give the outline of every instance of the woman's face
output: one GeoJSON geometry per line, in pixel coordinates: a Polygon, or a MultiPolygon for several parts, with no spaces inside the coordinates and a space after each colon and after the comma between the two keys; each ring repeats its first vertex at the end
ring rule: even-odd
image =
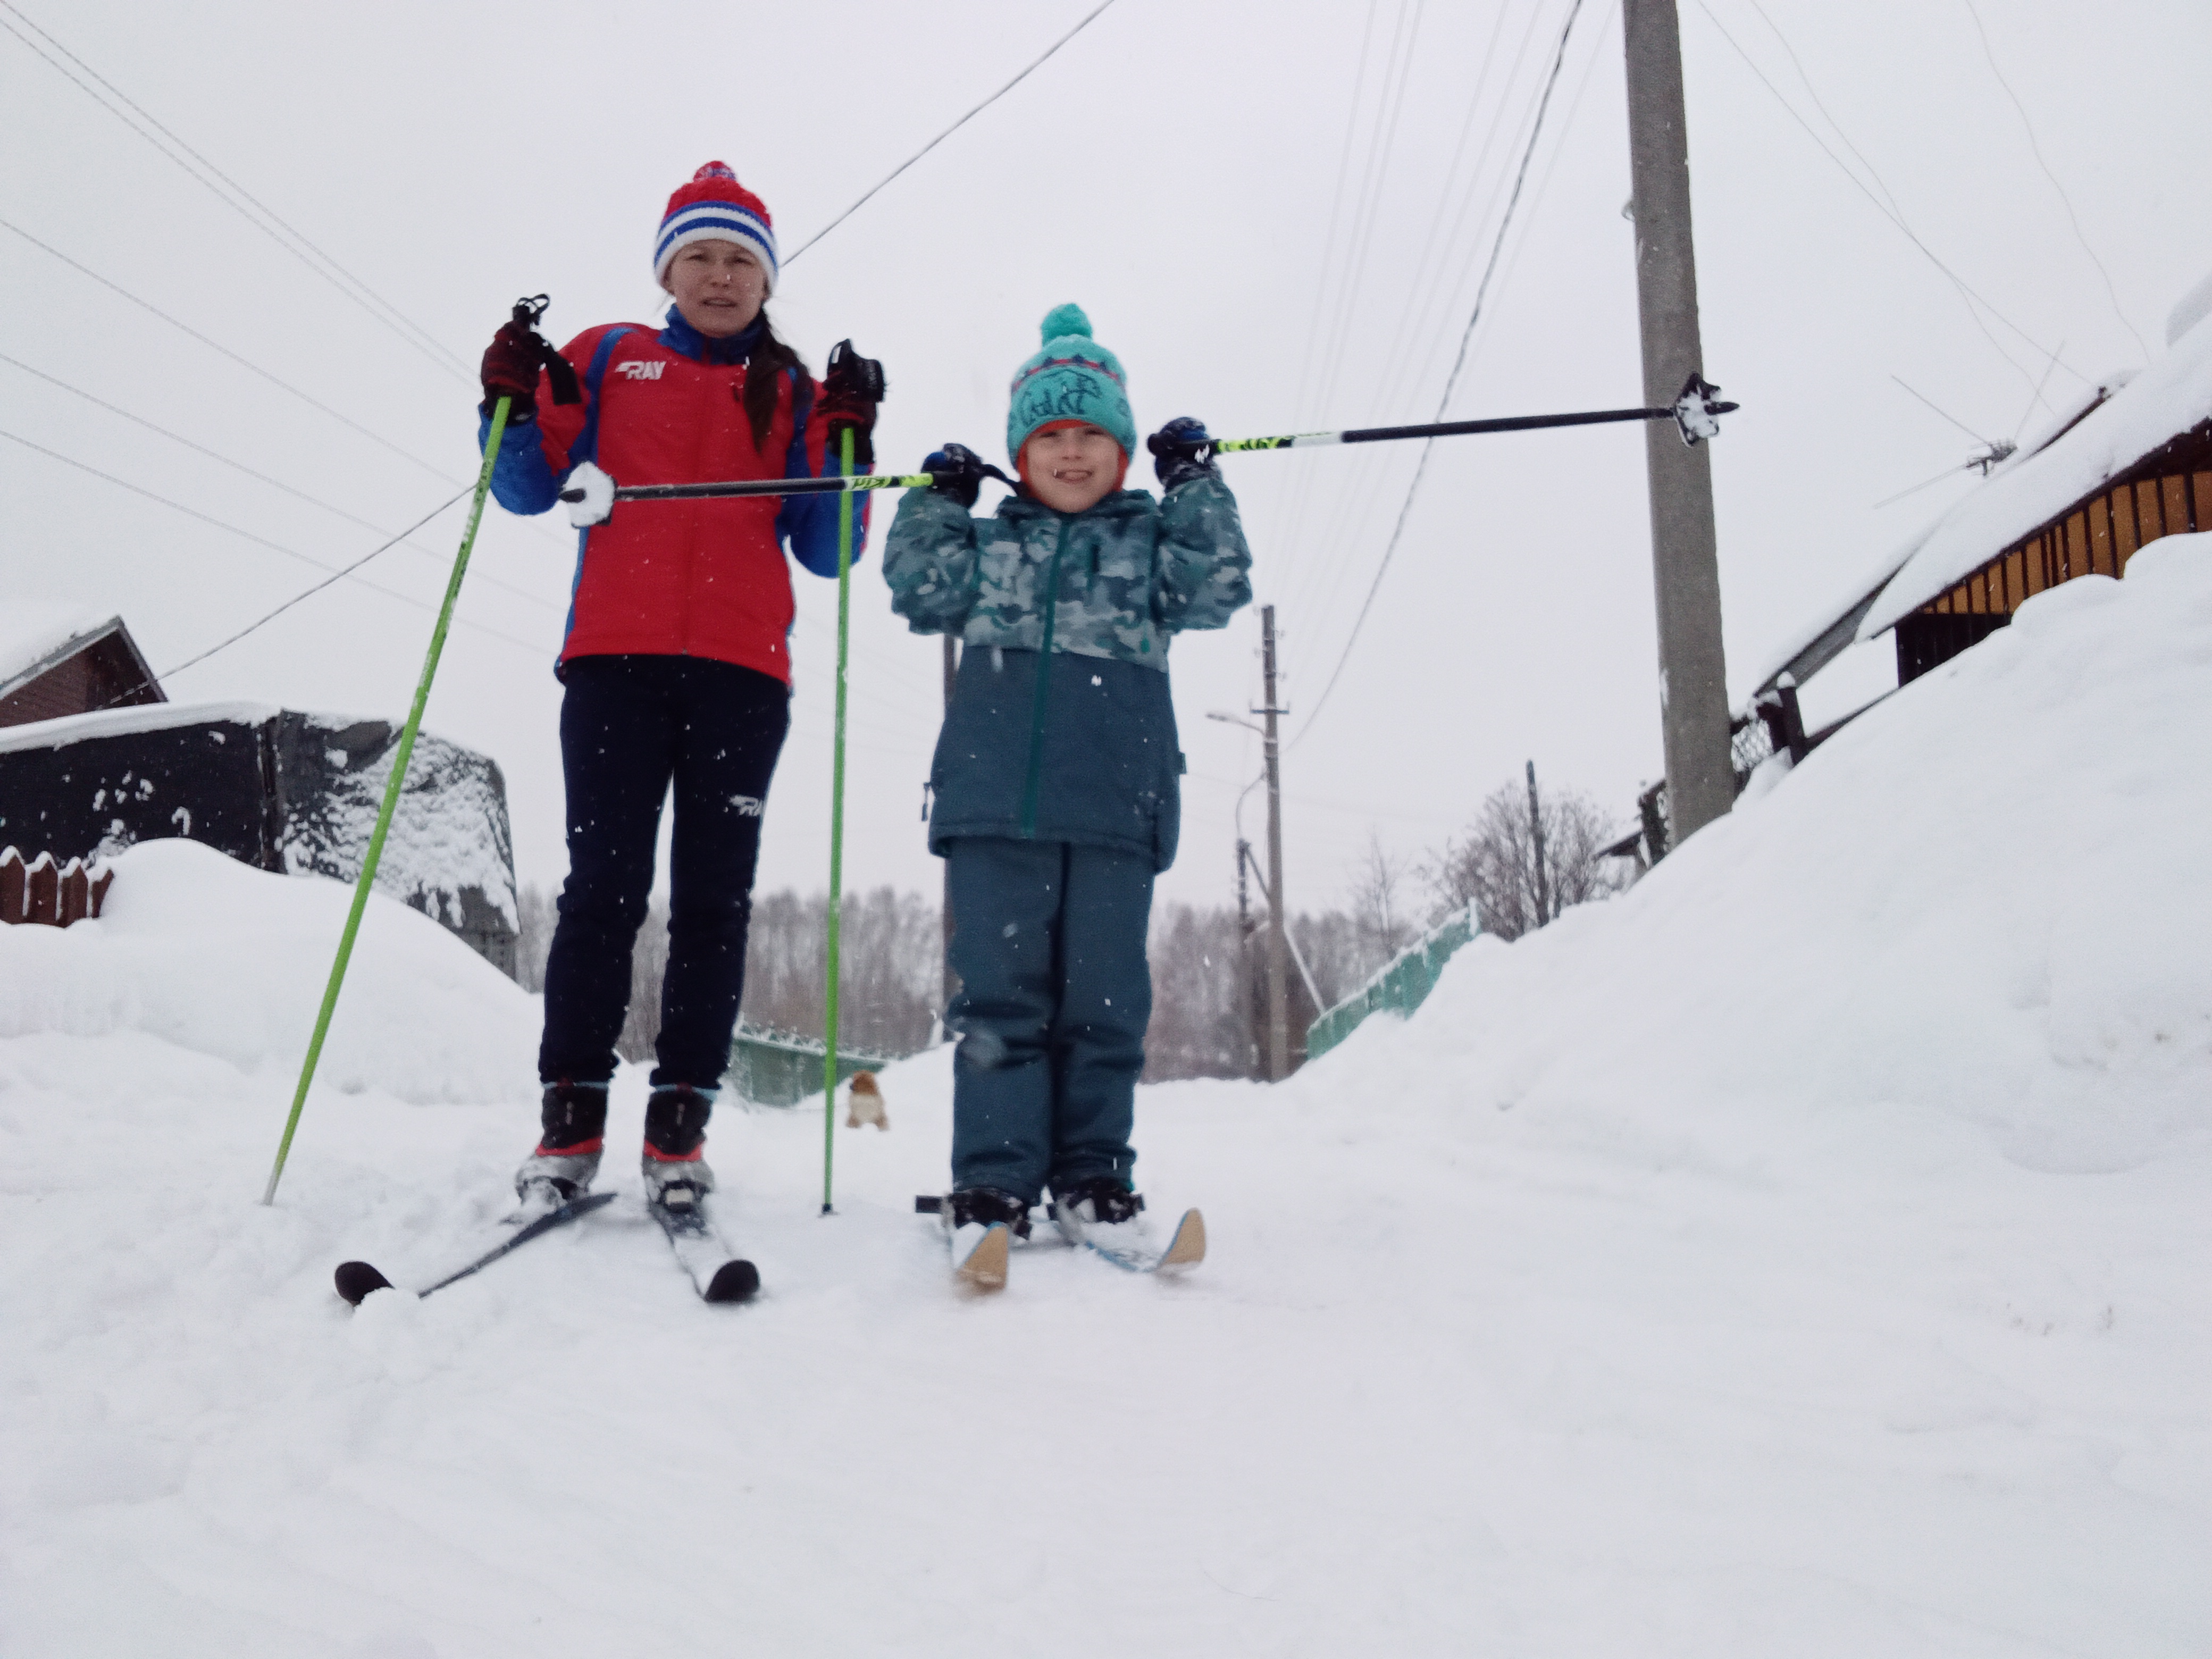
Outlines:
{"type": "Polygon", "coordinates": [[[1032,493],[1047,506],[1070,514],[1085,512],[1114,489],[1123,460],[1115,438],[1098,427],[1089,424],[1042,432],[1030,438],[1025,448],[1028,482],[1032,493]]]}
{"type": "Polygon", "coordinates": [[[719,338],[733,336],[750,325],[761,313],[768,290],[766,273],[753,253],[733,241],[714,240],[690,243],[676,255],[663,282],[685,321],[704,336],[719,338]]]}

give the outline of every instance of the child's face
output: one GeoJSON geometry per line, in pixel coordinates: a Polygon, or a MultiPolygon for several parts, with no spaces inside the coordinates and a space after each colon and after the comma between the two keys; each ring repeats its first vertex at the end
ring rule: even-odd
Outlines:
{"type": "Polygon", "coordinates": [[[702,335],[718,339],[742,332],[760,313],[767,294],[767,276],[756,256],[733,241],[711,240],[691,243],[682,249],[672,263],[662,284],[674,299],[681,316],[702,335]]]}
{"type": "Polygon", "coordinates": [[[1112,435],[1097,427],[1087,424],[1038,433],[1030,440],[1024,449],[1027,478],[1032,492],[1046,505],[1063,513],[1085,512],[1114,489],[1123,461],[1119,447],[1112,435]]]}

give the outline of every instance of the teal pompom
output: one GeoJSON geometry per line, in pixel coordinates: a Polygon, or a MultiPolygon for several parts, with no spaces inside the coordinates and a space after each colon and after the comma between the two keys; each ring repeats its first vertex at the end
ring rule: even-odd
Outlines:
{"type": "Polygon", "coordinates": [[[1087,315],[1079,306],[1071,302],[1057,306],[1044,318],[1042,326],[1042,338],[1048,344],[1055,339],[1069,336],[1092,337],[1091,324],[1087,315]]]}

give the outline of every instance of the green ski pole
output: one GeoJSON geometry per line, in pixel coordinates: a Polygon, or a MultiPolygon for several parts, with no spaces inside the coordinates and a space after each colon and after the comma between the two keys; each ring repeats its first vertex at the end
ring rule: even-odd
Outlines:
{"type": "MultiPolygon", "coordinates": [[[[833,745],[833,775],[826,953],[823,1181],[822,1215],[831,1214],[836,1092],[838,1079],[840,948],[850,571],[852,561],[853,495],[849,489],[840,495],[837,638],[833,745]]],[[[854,456],[853,428],[842,428],[841,468],[843,477],[852,476],[854,456]]]]}
{"type": "Polygon", "coordinates": [[[391,774],[368,846],[290,1109],[261,1203],[272,1205],[326,1036],[404,778],[489,489],[492,471],[510,410],[510,399],[503,395],[495,404],[469,517],[416,688],[410,712],[392,761],[391,774]]]}

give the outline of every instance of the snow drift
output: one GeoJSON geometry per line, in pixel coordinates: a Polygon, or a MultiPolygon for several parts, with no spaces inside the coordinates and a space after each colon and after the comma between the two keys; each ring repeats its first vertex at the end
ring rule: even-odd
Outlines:
{"type": "Polygon", "coordinates": [[[1513,947],[1480,938],[1453,960],[1413,1042],[1375,1032],[1349,1067],[1453,1066],[1474,1102],[1506,1109],[1528,1099],[1614,1112],[1640,1103],[1621,1084],[1633,1077],[1694,1111],[1759,1102],[1819,1125],[1844,1109],[1880,1106],[1975,1126],[2021,1166],[2057,1170],[2120,1170],[2212,1138],[2212,890],[2203,849],[2212,799],[2204,735],[2212,722],[2212,534],[2168,538],[2138,553],[2125,581],[2086,577],[2027,601],[2009,629],[1887,700],[1825,744],[1785,785],[1786,757],[1770,761],[1735,814],[1698,834],[1622,901],[1579,910],[1513,947]]]}
{"type": "MultiPolygon", "coordinates": [[[[297,1075],[351,898],[351,885],[326,878],[262,872],[191,841],[143,842],[110,861],[117,876],[100,917],[66,928],[13,927],[0,936],[0,1039],[45,1032],[89,1038],[131,1030],[228,1063],[252,1075],[297,1075]]],[[[481,1101],[526,1090],[534,1073],[539,1004],[429,918],[379,892],[368,905],[343,994],[318,1070],[319,1085],[349,1094],[374,1088],[409,1103],[481,1101]]]]}
{"type": "Polygon", "coordinates": [[[910,1197],[943,1184],[951,1079],[941,1049],[884,1075],[892,1133],[838,1131],[838,1215],[817,1218],[823,1123],[815,1112],[723,1112],[711,1136],[725,1224],[763,1267],[757,1304],[702,1308],[634,1196],[641,1082],[619,1078],[607,1170],[622,1201],[428,1302],[380,1292],[350,1313],[330,1292],[331,1267],[358,1255],[416,1284],[474,1250],[532,1134],[526,1001],[425,918],[378,904],[340,1016],[355,1095],[317,1091],[276,1208],[254,1206],[337,929],[343,890],[209,866],[182,848],[133,851],[100,923],[0,931],[0,1624],[11,1659],[104,1651],[380,1659],[684,1651],[956,1655],[1043,1643],[1156,1655],[2196,1656],[2212,1647],[2212,945],[2201,846],[2212,814],[2212,540],[2196,537],[2140,553],[2124,583],[2083,579],[2030,602],[2013,627],[1903,691],[1682,847],[1633,892],[1516,943],[1468,946],[1412,1021],[1376,1018],[1285,1085],[1167,1085],[1139,1097],[1140,1175],[1158,1208],[1204,1202],[1214,1255],[1184,1284],[1146,1280],[1042,1243],[1018,1253],[1004,1296],[963,1303],[910,1197]]]}

